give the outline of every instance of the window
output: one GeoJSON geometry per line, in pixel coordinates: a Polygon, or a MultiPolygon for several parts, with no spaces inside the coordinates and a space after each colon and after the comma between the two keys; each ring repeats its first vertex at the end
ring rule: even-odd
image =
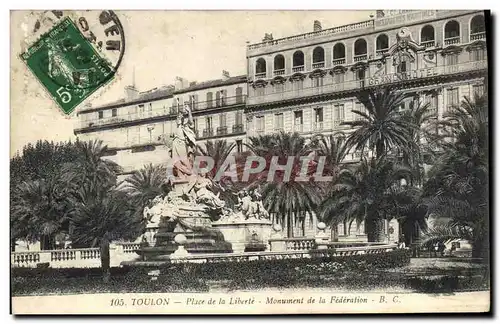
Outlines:
{"type": "Polygon", "coordinates": [[[145,109],[144,111],[144,104],[140,104],[139,106],[138,104],[139,110],[140,113],[144,113],[145,109]]]}
{"type": "Polygon", "coordinates": [[[104,114],[103,115],[103,111],[99,111],[98,114],[98,118],[101,119],[102,119],[104,114]]]}
{"type": "Polygon", "coordinates": [[[321,47],[316,47],[313,51],[313,68],[323,68],[324,66],[324,49],[321,47]]]}
{"type": "Polygon", "coordinates": [[[241,87],[237,87],[236,90],[236,103],[238,104],[243,103],[243,88],[241,87]]]}
{"type": "Polygon", "coordinates": [[[323,108],[319,107],[318,108],[314,108],[314,119],[313,130],[319,130],[323,129],[323,108]]]}
{"type": "Polygon", "coordinates": [[[276,114],[275,115],[275,130],[283,130],[284,122],[284,117],[283,113],[278,113],[276,114]]]}
{"type": "Polygon", "coordinates": [[[485,33],[485,21],[483,16],[482,15],[478,15],[478,16],[473,17],[470,24],[470,27],[471,41],[474,40],[472,36],[474,35],[483,34],[485,33]]]}
{"type": "Polygon", "coordinates": [[[406,61],[402,61],[397,67],[397,73],[402,73],[407,71],[407,63],[406,61]]]}
{"type": "Polygon", "coordinates": [[[256,126],[257,132],[264,132],[265,128],[265,117],[263,116],[257,116],[256,119],[256,126]]]}
{"type": "Polygon", "coordinates": [[[357,39],[354,45],[354,55],[357,56],[366,55],[367,53],[367,44],[365,40],[363,39],[357,39]]]}
{"type": "Polygon", "coordinates": [[[356,80],[364,80],[365,78],[365,70],[361,68],[361,69],[356,70],[355,73],[356,80]]]}
{"type": "Polygon", "coordinates": [[[427,111],[428,109],[429,114],[434,115],[438,114],[437,113],[438,101],[438,97],[436,93],[430,93],[425,96],[425,104],[429,105],[427,111]]]}
{"type": "Polygon", "coordinates": [[[312,78],[313,83],[313,87],[319,87],[323,86],[323,77],[319,76],[312,78]]]}
{"type": "Polygon", "coordinates": [[[427,25],[423,27],[421,31],[421,44],[427,47],[428,46],[432,46],[434,45],[435,37],[434,27],[430,25],[427,25]]]}
{"type": "Polygon", "coordinates": [[[112,110],[112,117],[116,117],[117,115],[117,110],[118,109],[114,108],[112,110]]]}
{"type": "Polygon", "coordinates": [[[335,73],[334,76],[334,82],[337,83],[343,83],[344,81],[344,74],[342,73],[335,73]]]}
{"type": "Polygon", "coordinates": [[[241,111],[237,111],[235,117],[235,124],[238,125],[242,125],[243,123],[243,112],[241,111]]]}
{"type": "Polygon", "coordinates": [[[294,124],[297,125],[303,125],[303,111],[301,110],[299,111],[295,111],[294,114],[294,124]]]}
{"type": "Polygon", "coordinates": [[[211,116],[207,116],[205,120],[206,124],[206,129],[207,129],[211,130],[213,127],[212,121],[212,117],[211,116]]]}
{"type": "Polygon", "coordinates": [[[293,88],[295,91],[300,90],[304,89],[303,88],[303,80],[299,79],[295,80],[292,81],[293,88]]]}
{"type": "Polygon", "coordinates": [[[189,97],[189,101],[191,109],[193,110],[197,109],[197,96],[195,93],[194,95],[190,95],[189,97]]]}
{"type": "Polygon", "coordinates": [[[212,92],[208,92],[207,95],[207,99],[206,97],[207,103],[207,108],[212,108],[213,94],[212,92]]]}
{"type": "Polygon", "coordinates": [[[459,89],[457,88],[451,88],[447,90],[447,110],[450,110],[450,108],[458,105],[459,103],[459,89]]]}
{"type": "Polygon", "coordinates": [[[486,60],[486,52],[484,48],[480,48],[478,47],[470,50],[469,55],[470,62],[471,61],[479,61],[486,60]]]}
{"type": "Polygon", "coordinates": [[[483,84],[479,84],[477,85],[473,85],[473,93],[474,97],[478,96],[482,96],[484,93],[484,86],[483,84]]]}
{"type": "Polygon", "coordinates": [[[225,127],[226,125],[226,115],[225,113],[221,113],[219,116],[219,123],[220,127],[225,127]]]}
{"type": "MultiPolygon", "coordinates": [[[[365,113],[366,110],[364,106],[361,102],[356,102],[355,104],[355,108],[354,110],[364,113],[365,113]]],[[[357,114],[353,114],[356,121],[357,120],[362,120],[365,119],[361,116],[357,114]]]]}
{"type": "Polygon", "coordinates": [[[285,60],[283,55],[279,54],[274,58],[274,69],[275,75],[277,75],[284,74],[285,70],[285,60]]]}
{"type": "Polygon", "coordinates": [[[220,100],[221,106],[225,106],[227,103],[227,90],[221,90],[220,93],[220,100]]]}
{"type": "Polygon", "coordinates": [[[296,51],[293,55],[293,67],[303,67],[304,65],[304,55],[302,51],[296,51]]]}
{"type": "Polygon", "coordinates": [[[447,22],[445,26],[445,45],[457,43],[459,43],[460,39],[460,26],[458,22],[453,20],[448,22],[447,22]]]}
{"type": "Polygon", "coordinates": [[[344,104],[337,104],[335,105],[334,106],[334,120],[335,124],[339,124],[343,122],[345,119],[345,117],[344,104]]]}
{"type": "Polygon", "coordinates": [[[458,64],[458,53],[450,53],[446,55],[446,65],[451,66],[449,65],[454,65],[458,64]]]}
{"type": "Polygon", "coordinates": [[[259,58],[256,62],[256,77],[265,77],[266,73],[266,63],[265,59],[261,58],[259,58]]]}
{"type": "Polygon", "coordinates": [[[220,107],[221,105],[221,93],[222,92],[218,91],[216,93],[216,107],[220,107]]]}
{"type": "Polygon", "coordinates": [[[388,35],[383,34],[381,35],[379,35],[376,40],[376,48],[377,54],[379,54],[387,51],[389,47],[389,40],[387,36],[388,35]]]}
{"type": "Polygon", "coordinates": [[[333,51],[333,59],[334,65],[339,64],[344,64],[345,62],[345,47],[342,43],[338,43],[334,46],[333,51]]]}
{"type": "Polygon", "coordinates": [[[152,116],[152,112],[153,108],[152,107],[152,103],[149,103],[148,108],[148,116],[152,117],[150,116],[152,116]]]}
{"type": "Polygon", "coordinates": [[[236,144],[237,150],[238,153],[242,153],[243,149],[243,145],[242,140],[236,140],[236,144]]]}

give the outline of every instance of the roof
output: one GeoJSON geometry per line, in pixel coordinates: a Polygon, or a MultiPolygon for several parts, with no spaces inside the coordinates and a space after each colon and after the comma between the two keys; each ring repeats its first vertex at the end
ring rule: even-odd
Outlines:
{"type": "Polygon", "coordinates": [[[78,114],[91,112],[118,107],[134,104],[139,104],[145,102],[167,98],[172,97],[174,92],[173,86],[169,87],[163,87],[159,89],[155,88],[144,92],[140,92],[138,98],[131,100],[127,100],[124,98],[96,107],[85,108],[79,111],[78,114]]]}
{"type": "Polygon", "coordinates": [[[198,83],[195,84],[180,90],[175,91],[175,94],[179,94],[197,90],[221,86],[247,82],[247,75],[242,75],[238,76],[230,77],[226,79],[219,79],[206,81],[198,83]]]}

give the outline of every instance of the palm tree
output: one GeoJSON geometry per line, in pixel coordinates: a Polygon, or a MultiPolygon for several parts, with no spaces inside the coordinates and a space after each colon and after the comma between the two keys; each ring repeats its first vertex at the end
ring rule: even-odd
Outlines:
{"type": "Polygon", "coordinates": [[[468,239],[472,245],[472,251],[473,257],[479,257],[488,260],[489,232],[489,175],[488,114],[487,95],[473,99],[465,98],[460,106],[454,107],[445,115],[446,119],[440,123],[448,129],[443,135],[441,146],[443,152],[438,163],[430,171],[430,177],[424,187],[424,194],[428,198],[429,214],[443,220],[447,220],[447,227],[439,226],[429,230],[423,243],[439,240],[444,241],[455,238],[468,239]]]}
{"type": "Polygon", "coordinates": [[[87,182],[71,195],[72,207],[70,213],[72,230],[71,235],[72,242],[74,246],[91,247],[99,247],[104,280],[108,282],[110,275],[110,258],[109,245],[112,240],[127,239],[134,239],[140,235],[142,230],[143,219],[137,211],[137,206],[132,202],[127,194],[121,191],[106,188],[95,182],[87,182]]]}
{"type": "MultiPolygon", "coordinates": [[[[251,137],[248,146],[253,154],[264,158],[267,164],[265,168],[262,172],[251,179],[250,187],[260,187],[263,198],[263,204],[270,213],[277,216],[277,220],[285,225],[288,237],[294,237],[294,225],[299,216],[301,219],[304,233],[305,218],[307,214],[311,219],[314,215],[312,213],[319,202],[319,197],[316,186],[313,181],[294,181],[299,175],[301,170],[301,166],[299,158],[310,154],[312,150],[310,146],[306,145],[305,139],[297,133],[289,134],[291,133],[279,132],[281,133],[256,137],[251,137]],[[285,171],[277,171],[271,182],[267,181],[270,170],[270,164],[272,157],[276,157],[278,164],[285,165],[289,157],[294,157],[294,163],[292,167],[290,179],[284,182],[285,171]]],[[[309,168],[307,176],[312,175],[313,168],[309,168]]]]}
{"type": "Polygon", "coordinates": [[[132,175],[126,178],[120,186],[120,189],[127,193],[132,201],[137,206],[137,210],[142,211],[154,198],[165,194],[163,188],[164,183],[167,176],[167,170],[165,166],[159,165],[147,164],[142,169],[134,171],[132,175]]]}
{"type": "Polygon", "coordinates": [[[348,166],[341,170],[334,184],[333,189],[330,194],[319,206],[319,218],[334,228],[340,223],[350,223],[355,222],[359,224],[364,221],[368,242],[379,242],[384,240],[383,228],[385,220],[396,216],[392,211],[400,198],[401,192],[399,188],[401,179],[409,179],[412,175],[410,169],[386,158],[384,159],[363,159],[358,166],[348,166]]]}
{"type": "Polygon", "coordinates": [[[59,180],[56,176],[50,178],[24,182],[16,186],[11,193],[11,232],[13,238],[19,238],[31,242],[42,242],[42,249],[50,249],[54,247],[54,237],[64,229],[67,229],[68,222],[66,198],[67,200],[68,190],[59,180]]]}
{"type": "Polygon", "coordinates": [[[356,129],[348,136],[346,144],[348,148],[362,151],[368,147],[375,155],[377,159],[381,158],[389,152],[397,148],[412,148],[414,144],[411,137],[410,131],[411,127],[408,121],[402,117],[399,108],[407,96],[404,92],[399,92],[390,87],[386,87],[381,90],[366,90],[362,91],[357,95],[357,99],[364,105],[367,113],[356,110],[352,110],[353,113],[361,117],[359,120],[344,122],[343,125],[347,125],[356,129]]]}

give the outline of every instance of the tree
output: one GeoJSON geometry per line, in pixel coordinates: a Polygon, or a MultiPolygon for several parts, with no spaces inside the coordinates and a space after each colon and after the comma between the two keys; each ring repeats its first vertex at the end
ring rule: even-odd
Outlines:
{"type": "Polygon", "coordinates": [[[404,92],[399,92],[390,87],[376,90],[363,90],[357,95],[357,99],[364,105],[366,112],[355,110],[351,112],[361,117],[359,120],[344,122],[343,125],[347,125],[356,129],[348,136],[346,144],[348,148],[362,151],[366,148],[369,148],[378,160],[395,148],[412,148],[414,144],[410,133],[411,125],[408,120],[404,119],[399,111],[399,108],[407,96],[404,92]]]}
{"type": "MultiPolygon", "coordinates": [[[[289,134],[284,132],[279,132],[281,133],[250,138],[250,143],[248,146],[255,155],[262,157],[266,160],[266,167],[262,172],[250,180],[251,184],[250,187],[259,187],[262,193],[264,206],[271,213],[277,216],[279,221],[285,225],[288,237],[293,237],[293,231],[297,218],[300,217],[304,227],[306,216],[313,217],[312,211],[315,210],[320,198],[318,194],[316,184],[312,181],[295,181],[301,172],[301,167],[300,158],[311,154],[312,150],[310,146],[306,145],[305,138],[301,137],[298,133],[289,134]],[[285,172],[277,170],[271,182],[268,178],[272,157],[276,157],[278,165],[286,165],[289,157],[295,158],[292,166],[290,179],[284,182],[285,172]]],[[[309,167],[305,176],[310,177],[313,173],[314,167],[309,167]]]]}
{"type": "Polygon", "coordinates": [[[163,186],[167,176],[167,170],[165,166],[159,165],[148,164],[141,169],[133,172],[133,174],[126,178],[119,187],[122,190],[128,194],[132,202],[137,206],[137,210],[142,212],[142,211],[155,197],[164,195],[163,186]]]}
{"type": "Polygon", "coordinates": [[[447,225],[431,228],[424,238],[423,244],[460,238],[469,240],[472,246],[472,255],[487,260],[489,243],[489,171],[488,112],[487,95],[480,97],[476,96],[474,100],[467,98],[463,100],[460,106],[454,107],[445,115],[445,120],[439,123],[445,127],[441,144],[442,154],[437,164],[431,169],[429,179],[424,186],[424,194],[427,200],[430,215],[445,221],[447,225]]]}
{"type": "Polygon", "coordinates": [[[411,170],[404,166],[395,163],[393,159],[363,159],[357,166],[347,166],[341,170],[330,194],[319,206],[319,218],[331,226],[336,226],[340,223],[350,223],[355,222],[359,224],[364,221],[368,242],[379,242],[384,240],[383,226],[385,220],[396,216],[394,207],[401,198],[400,180],[411,178],[411,170]]]}
{"type": "Polygon", "coordinates": [[[137,207],[130,199],[126,193],[110,188],[106,188],[95,182],[87,182],[71,195],[72,207],[70,213],[72,229],[71,236],[73,246],[78,247],[100,247],[101,265],[105,281],[108,281],[110,276],[110,256],[109,247],[112,240],[126,239],[125,240],[137,238],[141,233],[143,221],[142,215],[137,212],[137,207]]]}
{"type": "Polygon", "coordinates": [[[42,249],[50,249],[54,248],[54,237],[64,229],[68,230],[67,201],[68,190],[60,181],[56,174],[53,177],[43,179],[26,181],[19,184],[11,190],[11,207],[10,205],[11,221],[10,225],[12,240],[21,239],[31,243],[36,242],[42,242],[42,249]]]}

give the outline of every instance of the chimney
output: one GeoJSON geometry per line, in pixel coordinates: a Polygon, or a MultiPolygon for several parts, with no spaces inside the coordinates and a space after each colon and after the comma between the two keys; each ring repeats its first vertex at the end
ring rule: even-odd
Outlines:
{"type": "Polygon", "coordinates": [[[135,87],[134,85],[130,85],[125,87],[126,100],[129,101],[136,100],[139,96],[139,92],[135,87]]]}
{"type": "Polygon", "coordinates": [[[313,24],[313,31],[316,32],[321,31],[322,29],[321,22],[317,20],[315,20],[313,24]]]}
{"type": "Polygon", "coordinates": [[[273,38],[272,33],[265,33],[265,35],[263,39],[262,38],[262,42],[268,42],[273,40],[273,38]]]}
{"type": "Polygon", "coordinates": [[[228,71],[224,70],[222,72],[222,76],[223,80],[228,80],[230,77],[230,75],[228,71]]]}
{"type": "Polygon", "coordinates": [[[189,84],[188,80],[185,79],[181,77],[176,77],[175,84],[175,89],[176,91],[185,89],[189,84]]]}

